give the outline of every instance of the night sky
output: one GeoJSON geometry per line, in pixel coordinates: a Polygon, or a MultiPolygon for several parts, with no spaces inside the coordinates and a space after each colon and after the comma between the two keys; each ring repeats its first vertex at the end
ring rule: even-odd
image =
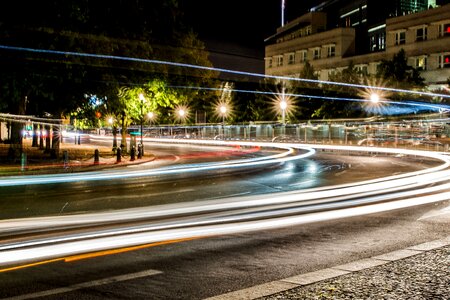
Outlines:
{"type": "MultiPolygon", "coordinates": [[[[260,73],[264,73],[264,39],[275,33],[277,28],[281,25],[281,0],[230,0],[224,1],[200,0],[181,0],[182,8],[185,12],[185,19],[195,30],[211,52],[210,58],[215,66],[260,73]]],[[[305,13],[307,9],[321,2],[320,0],[286,0],[285,20],[289,21],[305,13]]]]}

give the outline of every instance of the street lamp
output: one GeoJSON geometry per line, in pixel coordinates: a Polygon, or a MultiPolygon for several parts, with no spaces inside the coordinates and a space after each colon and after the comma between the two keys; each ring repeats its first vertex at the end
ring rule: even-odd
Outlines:
{"type": "Polygon", "coordinates": [[[147,114],[147,118],[149,121],[150,127],[152,124],[152,122],[155,117],[155,114],[152,112],[148,112],[147,114]]]}
{"type": "Polygon", "coordinates": [[[373,103],[378,103],[380,100],[380,96],[376,93],[372,93],[370,96],[370,101],[373,103]]]}
{"type": "Polygon", "coordinates": [[[286,110],[288,106],[287,102],[286,101],[283,96],[283,98],[280,102],[280,106],[282,113],[282,124],[285,125],[285,118],[286,110]]]}
{"type": "Polygon", "coordinates": [[[117,148],[117,130],[115,124],[114,126],[114,121],[115,121],[113,117],[108,117],[107,121],[112,128],[113,140],[113,150],[114,152],[117,148]]]}
{"type": "Polygon", "coordinates": [[[140,105],[141,110],[140,115],[140,139],[141,149],[140,153],[142,157],[144,154],[143,134],[143,119],[144,117],[143,112],[143,108],[145,100],[145,98],[143,94],[141,92],[139,95],[139,98],[141,102],[141,107],[140,105]]]}
{"type": "Polygon", "coordinates": [[[225,117],[227,113],[227,108],[226,106],[222,104],[220,107],[220,113],[222,117],[222,125],[224,125],[225,119],[225,117]]]}

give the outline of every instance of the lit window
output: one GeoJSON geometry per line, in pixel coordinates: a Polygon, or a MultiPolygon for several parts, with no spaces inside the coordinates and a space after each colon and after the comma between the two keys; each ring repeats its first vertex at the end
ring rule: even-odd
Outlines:
{"type": "Polygon", "coordinates": [[[440,24],[439,27],[439,37],[450,36],[450,24],[440,24]]]}
{"type": "Polygon", "coordinates": [[[378,50],[384,50],[385,48],[385,42],[386,38],[385,37],[385,33],[380,33],[378,36],[378,50]]]}
{"type": "Polygon", "coordinates": [[[445,54],[447,55],[443,55],[439,56],[439,67],[442,68],[450,68],[450,54],[445,54]]]}
{"type": "Polygon", "coordinates": [[[427,60],[428,59],[424,56],[419,57],[415,58],[415,67],[419,70],[426,70],[427,60]]]}
{"type": "Polygon", "coordinates": [[[400,32],[397,32],[395,35],[395,45],[400,45],[405,44],[406,38],[406,32],[404,31],[400,32]]]}

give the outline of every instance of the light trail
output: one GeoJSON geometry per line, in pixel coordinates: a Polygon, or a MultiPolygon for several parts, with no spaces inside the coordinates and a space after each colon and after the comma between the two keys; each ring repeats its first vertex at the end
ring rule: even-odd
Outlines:
{"type": "MultiPolygon", "coordinates": [[[[399,154],[432,158],[443,162],[438,166],[418,171],[360,182],[265,195],[247,196],[172,204],[99,213],[9,220],[0,221],[0,235],[10,235],[16,232],[40,232],[49,228],[61,230],[86,228],[93,225],[109,225],[110,229],[91,229],[81,232],[17,242],[4,243],[0,247],[0,265],[7,266],[47,260],[85,253],[109,250],[180,239],[200,238],[212,236],[270,229],[368,214],[447,200],[450,198],[450,158],[440,153],[402,149],[346,146],[318,145],[307,145],[316,149],[367,152],[377,152],[387,154],[399,154]],[[113,223],[147,221],[144,225],[113,226],[113,223]]],[[[299,144],[289,144],[240,142],[241,145],[284,147],[289,149],[298,148],[302,149],[305,145],[299,144]]],[[[157,142],[186,143],[178,140],[148,139],[157,142]]],[[[212,141],[195,141],[191,140],[191,144],[211,144],[212,141]]],[[[237,144],[235,142],[213,141],[217,145],[237,144]]]]}
{"type": "Polygon", "coordinates": [[[12,46],[4,45],[0,45],[0,49],[12,51],[16,51],[32,53],[39,53],[52,54],[60,56],[64,56],[85,57],[103,59],[125,61],[155,64],[189,68],[220,72],[262,78],[267,78],[291,81],[295,81],[328,85],[332,85],[368,89],[394,92],[428,96],[435,97],[450,98],[450,95],[427,92],[423,92],[411,90],[399,89],[391,88],[349,83],[318,80],[301,78],[271,75],[226,69],[222,68],[209,67],[198,65],[165,61],[150,59],[138,58],[121,56],[76,52],[40,49],[12,46]]]}
{"type": "MultiPolygon", "coordinates": [[[[254,158],[243,160],[236,160],[223,162],[187,164],[179,166],[171,166],[162,168],[145,170],[130,170],[130,169],[115,171],[104,171],[84,173],[57,174],[41,175],[32,175],[4,177],[0,178],[0,187],[45,184],[66,183],[84,181],[109,180],[114,179],[123,179],[150,176],[154,176],[185,173],[216,170],[223,169],[232,169],[258,166],[278,163],[306,158],[314,154],[315,150],[307,146],[298,149],[305,150],[304,154],[294,154],[294,148],[289,147],[281,144],[278,148],[286,150],[285,152],[265,157],[254,158]]],[[[244,143],[231,142],[227,142],[211,141],[203,143],[211,145],[232,146],[244,143]]],[[[265,146],[273,148],[275,146],[267,142],[265,146]]],[[[160,142],[167,142],[167,140],[161,139],[160,142]]]]}
{"type": "MultiPolygon", "coordinates": [[[[263,91],[252,90],[236,89],[228,89],[233,92],[255,94],[277,96],[296,97],[307,98],[324,100],[341,101],[355,102],[368,103],[372,103],[373,101],[369,99],[355,98],[340,97],[322,96],[303,94],[291,93],[286,93],[263,91]]],[[[439,110],[450,111],[450,106],[443,104],[438,104],[422,102],[406,101],[396,101],[383,99],[378,101],[377,103],[384,104],[395,104],[405,106],[409,106],[426,108],[435,110],[439,110]]],[[[220,91],[224,89],[222,88],[196,87],[192,86],[171,86],[172,88],[189,89],[207,90],[216,91],[220,91]]]]}

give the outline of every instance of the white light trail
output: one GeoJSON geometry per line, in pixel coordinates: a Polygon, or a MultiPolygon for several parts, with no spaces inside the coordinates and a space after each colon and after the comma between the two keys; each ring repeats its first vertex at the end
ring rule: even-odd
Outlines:
{"type": "MultiPolygon", "coordinates": [[[[437,202],[450,199],[450,158],[440,153],[405,149],[322,145],[312,145],[316,149],[340,150],[364,152],[375,152],[428,157],[443,161],[438,166],[423,170],[360,182],[265,195],[248,196],[181,203],[88,214],[8,220],[0,221],[0,234],[6,234],[51,228],[76,228],[84,226],[148,220],[148,224],[102,230],[92,230],[82,233],[4,244],[0,248],[0,265],[8,265],[83,253],[179,239],[203,237],[270,229],[374,213],[437,202]]],[[[296,144],[238,142],[242,145],[281,147],[285,149],[302,148],[306,145],[296,144]]],[[[236,145],[236,142],[214,141],[217,146],[236,145]]],[[[148,139],[157,142],[185,143],[178,140],[148,139]]],[[[189,141],[193,144],[210,144],[212,141],[189,141]]]]}
{"type": "Polygon", "coordinates": [[[333,85],[367,89],[387,91],[394,92],[428,96],[435,97],[450,98],[450,95],[410,90],[381,87],[366,85],[327,81],[293,77],[279,76],[232,70],[221,68],[209,67],[198,65],[157,60],[121,56],[76,52],[28,48],[4,45],[0,45],[0,49],[13,51],[17,51],[33,53],[44,53],[62,56],[88,57],[93,58],[127,61],[154,64],[167,65],[181,67],[214,71],[233,74],[250,76],[260,78],[268,78],[284,80],[314,83],[328,85],[333,85]]]}
{"type": "MultiPolygon", "coordinates": [[[[248,167],[252,167],[283,162],[305,158],[314,154],[315,150],[307,146],[300,149],[307,151],[305,153],[294,155],[294,149],[281,144],[278,148],[287,150],[285,152],[265,157],[228,161],[224,162],[188,164],[173,167],[173,166],[155,169],[135,170],[130,169],[114,171],[104,171],[84,173],[58,174],[17,176],[5,177],[0,178],[0,187],[45,184],[65,183],[85,181],[120,179],[134,178],[138,177],[188,173],[189,172],[194,172],[248,167]]],[[[204,141],[200,144],[217,145],[225,145],[232,146],[243,143],[234,142],[222,143],[219,141],[204,141]]],[[[267,143],[267,147],[274,147],[274,145],[267,143]]],[[[161,139],[160,142],[168,142],[167,140],[161,139]]]]}

